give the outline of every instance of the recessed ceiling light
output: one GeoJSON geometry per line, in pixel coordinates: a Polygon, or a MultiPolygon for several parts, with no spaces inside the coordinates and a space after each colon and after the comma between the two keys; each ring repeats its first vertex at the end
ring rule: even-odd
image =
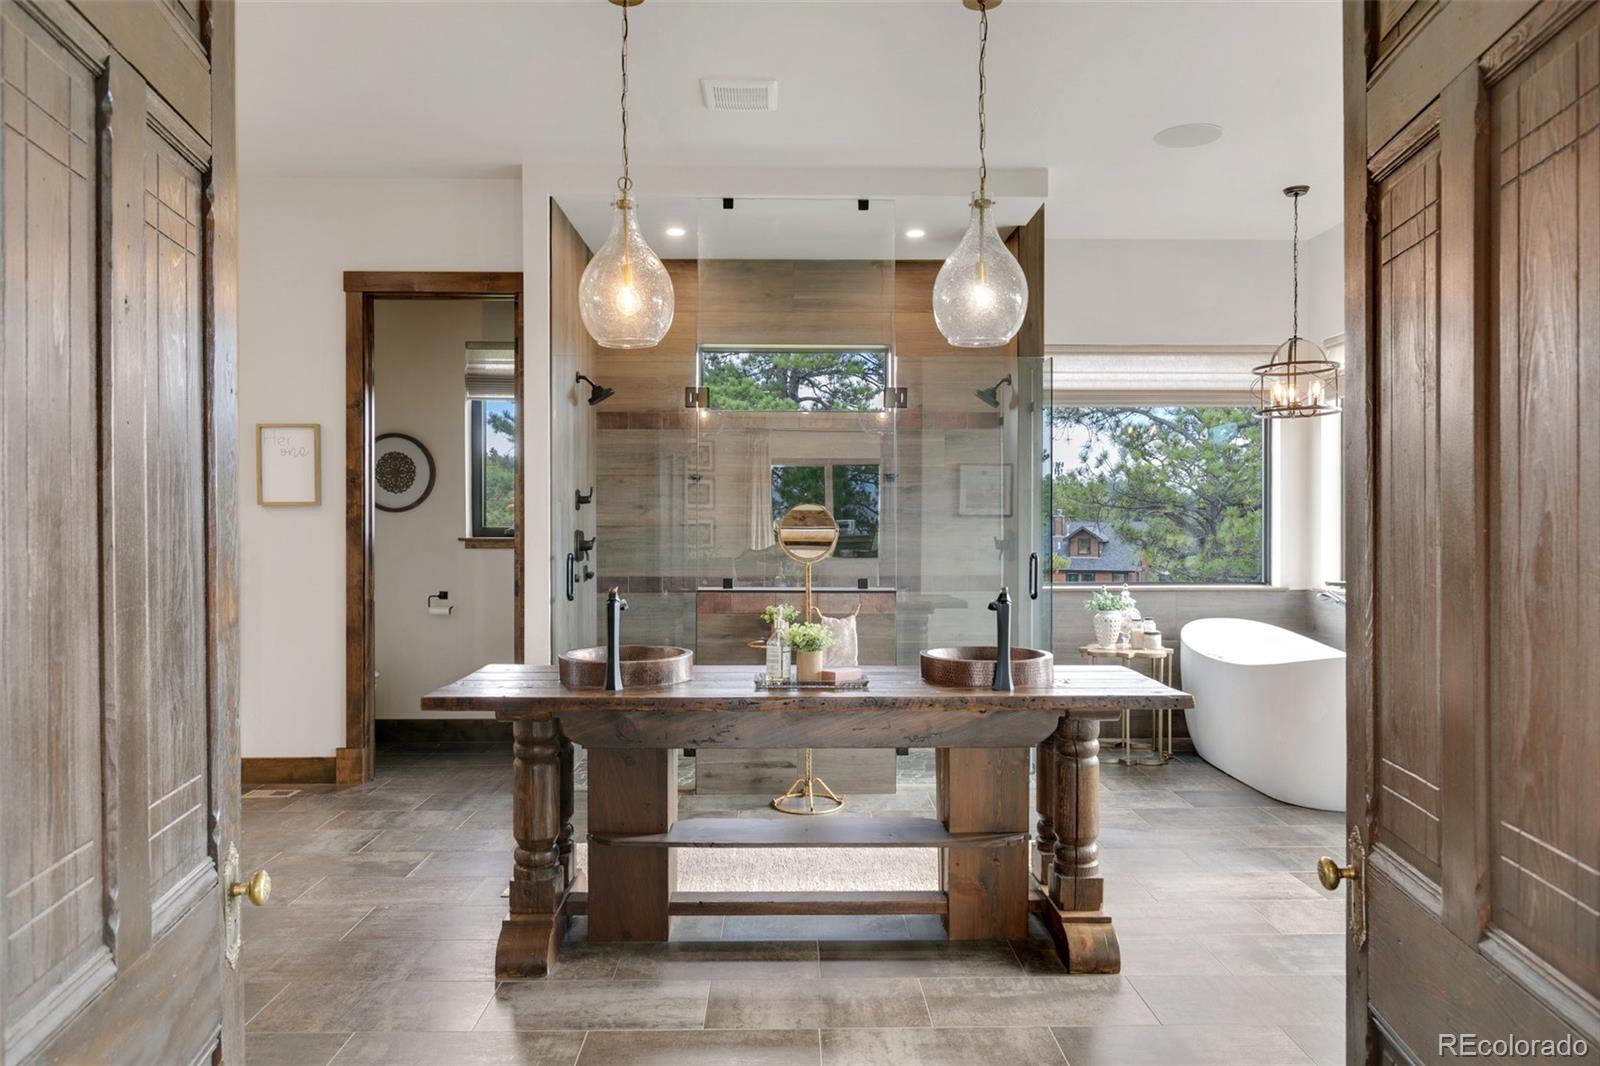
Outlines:
{"type": "Polygon", "coordinates": [[[1209,123],[1190,123],[1172,126],[1155,133],[1153,140],[1160,146],[1177,149],[1195,148],[1215,142],[1223,135],[1221,126],[1209,123]]]}
{"type": "Polygon", "coordinates": [[[668,237],[677,238],[685,236],[686,232],[685,228],[680,226],[670,226],[665,229],[665,233],[668,237]]]}
{"type": "Polygon", "coordinates": [[[922,239],[926,234],[926,230],[919,228],[911,228],[905,231],[905,236],[909,239],[915,240],[922,239]]]}

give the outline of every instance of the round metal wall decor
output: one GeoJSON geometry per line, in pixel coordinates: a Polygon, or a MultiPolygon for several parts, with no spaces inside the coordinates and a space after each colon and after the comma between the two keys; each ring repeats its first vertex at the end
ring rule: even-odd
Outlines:
{"type": "Polygon", "coordinates": [[[430,493],[435,481],[435,465],[430,452],[420,441],[406,434],[388,433],[376,437],[374,476],[375,492],[375,506],[380,510],[391,512],[407,511],[420,505],[430,493]]]}

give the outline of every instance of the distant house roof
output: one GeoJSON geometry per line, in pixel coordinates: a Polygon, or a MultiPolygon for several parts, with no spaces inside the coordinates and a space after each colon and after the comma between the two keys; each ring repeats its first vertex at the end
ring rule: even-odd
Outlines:
{"type": "Polygon", "coordinates": [[[1101,523],[1066,522],[1067,533],[1054,538],[1054,553],[1066,558],[1068,571],[1138,573],[1142,568],[1139,552],[1132,546],[1122,542],[1110,525],[1101,523]],[[1086,532],[1102,543],[1099,557],[1074,556],[1069,549],[1071,540],[1080,532],[1086,532]]]}

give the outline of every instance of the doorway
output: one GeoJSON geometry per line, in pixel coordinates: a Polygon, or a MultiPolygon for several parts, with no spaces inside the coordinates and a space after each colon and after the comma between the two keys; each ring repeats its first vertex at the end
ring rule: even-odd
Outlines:
{"type": "MultiPolygon", "coordinates": [[[[376,539],[380,504],[389,518],[409,519],[393,526],[393,535],[437,555],[509,548],[511,556],[511,651],[514,661],[523,661],[523,529],[507,517],[523,497],[524,470],[519,458],[512,474],[511,507],[504,504],[503,444],[517,457],[523,455],[522,380],[522,274],[515,272],[348,272],[345,276],[347,341],[346,600],[346,744],[337,751],[336,778],[339,784],[366,782],[374,775],[379,669],[375,605],[379,593],[376,539]],[[376,345],[382,317],[392,309],[398,318],[415,318],[399,302],[469,301],[489,309],[482,321],[510,318],[504,337],[469,336],[431,355],[436,362],[459,357],[460,405],[448,402],[438,410],[461,414],[456,429],[442,428],[432,442],[389,422],[376,403],[376,345]],[[380,450],[388,465],[407,474],[379,484],[380,450]],[[510,343],[510,374],[493,349],[510,343]],[[441,521],[455,532],[453,539],[438,532],[441,521]],[[470,460],[475,443],[486,463],[470,460]],[[425,531],[422,508],[432,513],[425,531]]],[[[398,589],[387,591],[396,601],[384,605],[393,618],[462,628],[460,593],[454,603],[445,584],[412,602],[398,589]]],[[[428,640],[436,657],[462,641],[411,633],[397,621],[396,627],[406,638],[428,640]]],[[[418,412],[399,405],[395,411],[414,419],[418,412]]]]}

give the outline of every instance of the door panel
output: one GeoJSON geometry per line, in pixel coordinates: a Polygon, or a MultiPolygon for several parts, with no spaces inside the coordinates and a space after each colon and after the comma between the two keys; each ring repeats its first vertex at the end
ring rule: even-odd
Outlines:
{"type": "Polygon", "coordinates": [[[1378,327],[1372,350],[1372,371],[1386,411],[1376,434],[1378,507],[1385,518],[1376,546],[1376,565],[1384,580],[1378,588],[1378,660],[1397,665],[1377,676],[1376,791],[1373,800],[1379,829],[1374,838],[1416,869],[1437,895],[1440,880],[1441,740],[1438,685],[1439,553],[1438,471],[1439,455],[1439,144],[1431,137],[1391,174],[1376,182],[1378,250],[1378,327]]]}
{"type": "Polygon", "coordinates": [[[0,819],[0,858],[5,896],[4,1027],[8,1044],[25,1049],[38,1040],[58,1002],[81,1005],[111,978],[111,960],[105,941],[107,836],[100,809],[103,774],[98,633],[90,621],[98,615],[100,546],[94,504],[97,492],[96,404],[97,154],[95,72],[19,8],[7,4],[0,27],[3,90],[4,304],[3,438],[0,442],[0,508],[5,514],[4,548],[0,553],[0,687],[0,723],[6,750],[0,801],[6,811],[34,813],[0,819]]]}
{"type": "Polygon", "coordinates": [[[1492,924],[1591,996],[1600,995],[1600,802],[1593,774],[1600,742],[1600,671],[1582,651],[1600,632],[1600,562],[1594,554],[1600,515],[1600,196],[1600,12],[1590,12],[1516,67],[1490,94],[1493,176],[1491,202],[1500,381],[1497,511],[1491,542],[1495,578],[1490,608],[1499,634],[1550,634],[1571,653],[1549,660],[1518,639],[1493,642],[1491,672],[1497,713],[1492,717],[1491,789],[1492,924]]]}
{"type": "Polygon", "coordinates": [[[1347,463],[1350,501],[1370,482],[1370,511],[1352,510],[1351,822],[1367,845],[1364,924],[1352,921],[1349,980],[1351,1061],[1437,1061],[1441,1033],[1600,1041],[1600,756],[1600,661],[1600,560],[1593,551],[1600,503],[1600,8],[1591,3],[1485,4],[1459,1],[1427,5],[1409,32],[1399,5],[1347,5],[1347,154],[1354,187],[1346,220],[1353,394],[1346,399],[1347,419],[1359,419],[1347,463]]]}
{"type": "MultiPolygon", "coordinates": [[[[232,126],[231,91],[183,113],[164,100],[107,38],[160,28],[139,41],[147,58],[160,54],[175,12],[165,0],[119,4],[105,27],[68,4],[4,5],[0,39],[4,347],[0,354],[0,597],[0,809],[0,1062],[185,1062],[242,1055],[238,976],[224,953],[224,873],[238,811],[236,658],[232,126]],[[196,116],[225,141],[221,157],[197,130],[196,116]]],[[[215,87],[231,88],[232,8],[207,6],[215,87]]],[[[194,65],[193,39],[179,43],[182,64],[194,65]]]]}

